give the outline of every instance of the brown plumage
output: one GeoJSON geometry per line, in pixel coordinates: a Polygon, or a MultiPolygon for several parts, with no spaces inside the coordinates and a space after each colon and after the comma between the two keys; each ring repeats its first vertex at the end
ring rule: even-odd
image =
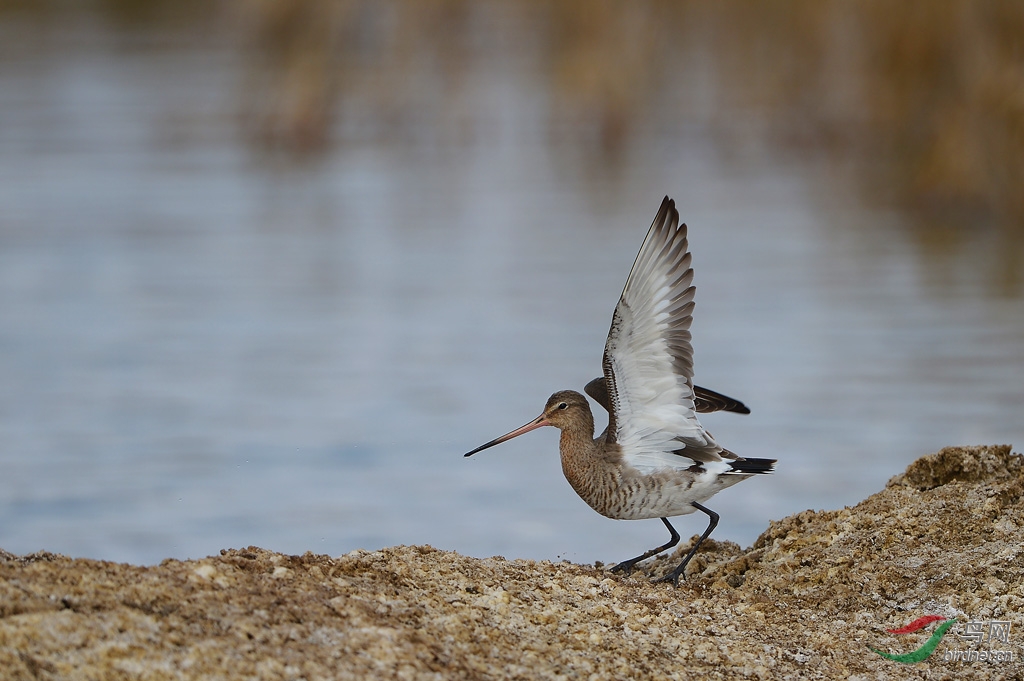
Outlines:
{"type": "Polygon", "coordinates": [[[629,572],[638,562],[676,545],[680,537],[666,518],[700,511],[708,515],[711,523],[680,565],[662,580],[677,583],[690,559],[718,522],[718,515],[699,503],[728,487],[756,474],[773,472],[774,459],[744,459],[720,446],[700,424],[695,414],[723,410],[744,414],[750,411],[738,400],[692,385],[693,362],[689,331],[694,293],[685,225],[679,225],[674,203],[666,197],[637,257],[613,316],[604,356],[605,374],[587,384],[585,391],[609,413],[609,425],[596,440],[594,418],[586,397],[572,390],[557,391],[548,400],[540,417],[467,453],[466,457],[537,428],[551,426],[561,429],[560,451],[563,474],[577,494],[597,512],[614,519],[660,518],[672,534],[668,543],[615,566],[614,570],[629,572]]]}

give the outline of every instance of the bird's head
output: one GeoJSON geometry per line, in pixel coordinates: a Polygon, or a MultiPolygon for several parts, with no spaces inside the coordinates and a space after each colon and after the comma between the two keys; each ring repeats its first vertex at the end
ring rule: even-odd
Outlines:
{"type": "Polygon", "coordinates": [[[582,394],[569,390],[563,390],[555,393],[549,398],[541,415],[528,423],[463,455],[468,457],[478,452],[496,445],[528,432],[544,426],[554,426],[562,430],[576,426],[589,429],[592,435],[593,429],[593,419],[588,402],[582,394]]]}
{"type": "Polygon", "coordinates": [[[546,421],[545,425],[551,425],[563,429],[585,422],[593,420],[588,402],[582,394],[571,390],[564,390],[555,393],[550,396],[546,404],[541,417],[546,421]]]}

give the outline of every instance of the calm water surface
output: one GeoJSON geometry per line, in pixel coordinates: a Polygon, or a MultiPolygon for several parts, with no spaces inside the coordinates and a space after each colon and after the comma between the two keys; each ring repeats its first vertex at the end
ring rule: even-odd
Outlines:
{"type": "MultiPolygon", "coordinates": [[[[1024,443],[1024,304],[1019,296],[991,293],[984,261],[970,249],[954,258],[933,258],[909,241],[900,214],[869,207],[820,159],[720,150],[701,126],[668,137],[655,125],[641,131],[614,164],[593,163],[534,134],[546,96],[528,74],[491,79],[488,62],[475,67],[471,104],[496,133],[466,141],[342,144],[326,155],[294,163],[255,154],[237,130],[240,66],[227,50],[132,49],[87,32],[74,49],[25,51],[0,69],[0,547],[18,554],[42,549],[79,556],[150,563],[253,544],[293,554],[424,543],[473,555],[616,561],[664,539],[660,522],[610,522],[584,506],[560,475],[555,429],[545,429],[465,461],[462,453],[535,417],[553,390],[581,387],[596,375],[613,306],[662,194],[673,194],[690,229],[698,294],[693,330],[698,383],[745,400],[751,416],[710,415],[705,422],[723,444],[742,455],[779,458],[778,475],[732,487],[709,504],[723,515],[716,537],[750,543],[772,520],[808,508],[833,508],[860,501],[917,457],[949,444],[1024,443]]],[[[676,524],[686,537],[704,527],[693,515],[676,524]]]]}

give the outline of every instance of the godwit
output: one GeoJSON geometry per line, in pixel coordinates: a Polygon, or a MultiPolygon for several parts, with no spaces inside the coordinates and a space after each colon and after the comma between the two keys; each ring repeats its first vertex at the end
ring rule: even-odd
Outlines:
{"type": "Polygon", "coordinates": [[[542,426],[559,427],[561,462],[564,475],[577,494],[596,511],[612,519],[661,519],[671,534],[670,541],[612,568],[627,573],[639,562],[675,546],[681,538],[667,518],[700,511],[709,516],[710,524],[675,570],[660,579],[677,585],[687,564],[718,523],[719,515],[701,504],[721,490],[756,474],[772,473],[775,459],[742,458],[720,446],[699,422],[696,414],[721,410],[750,413],[741,401],[692,385],[693,367],[690,329],[695,292],[685,224],[680,225],[674,202],[666,196],[634,263],[613,316],[603,358],[604,375],[588,383],[584,390],[610,413],[608,427],[594,439],[594,418],[585,396],[569,389],[552,394],[540,417],[465,454],[466,457],[542,426]]]}

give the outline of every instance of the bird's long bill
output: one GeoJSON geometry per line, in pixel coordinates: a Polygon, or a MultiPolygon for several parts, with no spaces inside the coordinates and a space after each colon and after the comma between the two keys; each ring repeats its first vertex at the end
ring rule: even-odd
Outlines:
{"type": "Polygon", "coordinates": [[[520,427],[481,446],[465,454],[464,457],[469,457],[476,453],[502,443],[513,438],[533,430],[544,426],[551,425],[543,414],[536,419],[520,427]]]}

